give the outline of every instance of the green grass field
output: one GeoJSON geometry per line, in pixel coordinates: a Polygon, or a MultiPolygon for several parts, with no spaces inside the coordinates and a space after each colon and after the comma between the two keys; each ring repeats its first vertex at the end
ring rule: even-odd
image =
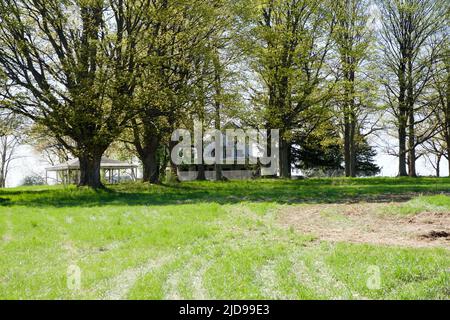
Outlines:
{"type": "Polygon", "coordinates": [[[158,186],[131,184],[112,186],[106,192],[70,187],[32,187],[0,190],[0,299],[7,299],[450,299],[450,250],[444,246],[420,248],[359,243],[322,241],[315,235],[300,232],[279,223],[280,216],[286,208],[302,208],[322,204],[357,202],[385,202],[388,209],[379,214],[412,216],[426,212],[438,212],[442,215],[450,215],[450,196],[435,194],[450,193],[450,179],[399,179],[375,178],[371,179],[316,179],[292,181],[268,180],[229,182],[195,182],[158,186]],[[80,270],[81,287],[73,285],[73,265],[80,270]],[[407,201],[390,208],[390,201],[407,201]],[[379,286],[370,286],[372,279],[379,279],[379,286]]]}

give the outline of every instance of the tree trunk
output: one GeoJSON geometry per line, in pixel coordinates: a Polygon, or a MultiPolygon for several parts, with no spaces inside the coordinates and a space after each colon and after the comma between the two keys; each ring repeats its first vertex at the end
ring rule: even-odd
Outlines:
{"type": "Polygon", "coordinates": [[[406,64],[402,63],[399,69],[398,80],[399,78],[399,94],[398,101],[399,105],[398,122],[398,128],[399,150],[399,176],[401,177],[408,176],[406,164],[407,163],[406,158],[407,151],[406,150],[406,141],[407,133],[406,135],[407,119],[406,92],[406,64]]]}
{"type": "Polygon", "coordinates": [[[140,159],[143,165],[143,182],[149,182],[155,184],[160,182],[160,170],[158,158],[159,139],[155,136],[153,136],[148,139],[147,144],[143,149],[143,153],[140,159]]]}
{"type": "Polygon", "coordinates": [[[0,178],[0,188],[5,188],[6,186],[6,170],[7,164],[6,162],[7,144],[5,140],[4,142],[2,138],[3,145],[2,146],[1,159],[0,178]]]}
{"type": "Polygon", "coordinates": [[[215,175],[215,179],[216,181],[220,181],[223,180],[222,170],[220,165],[216,163],[214,166],[215,175]]]}
{"type": "Polygon", "coordinates": [[[417,160],[415,151],[416,147],[415,126],[414,103],[414,93],[413,72],[412,57],[409,57],[408,66],[407,98],[408,122],[408,172],[410,177],[417,177],[416,168],[416,160],[417,160]]]}
{"type": "MultiPolygon", "coordinates": [[[[214,170],[214,177],[216,181],[220,181],[223,180],[222,169],[221,153],[223,152],[223,148],[221,141],[216,141],[215,157],[214,170]]],[[[220,123],[218,126],[217,123],[217,118],[216,121],[216,129],[220,128],[220,123]]]]}
{"type": "Polygon", "coordinates": [[[350,169],[351,167],[350,173],[350,177],[356,177],[357,175],[356,168],[357,162],[356,133],[356,123],[355,118],[352,113],[351,129],[350,132],[350,169]]]}
{"type": "Polygon", "coordinates": [[[436,177],[439,178],[440,176],[440,165],[442,157],[443,156],[439,155],[437,156],[436,171],[436,177]]]}
{"type": "Polygon", "coordinates": [[[284,139],[282,135],[280,138],[280,150],[279,161],[280,177],[283,178],[287,178],[287,179],[291,178],[291,163],[290,159],[291,147],[290,143],[284,139]]]}
{"type": "MultiPolygon", "coordinates": [[[[220,100],[222,96],[222,84],[221,73],[222,67],[220,64],[219,54],[216,50],[213,61],[214,67],[214,87],[215,93],[214,98],[215,116],[214,120],[215,124],[215,129],[221,131],[221,113],[220,115],[221,107],[221,102],[220,100]]],[[[221,155],[223,151],[222,146],[220,142],[216,141],[216,148],[221,147],[221,152],[215,149],[216,159],[214,167],[215,175],[215,180],[219,181],[223,179],[222,172],[220,155],[221,155]]]]}
{"type": "MultiPolygon", "coordinates": [[[[448,163],[449,176],[450,178],[450,80],[448,85],[449,85],[447,95],[447,107],[445,111],[445,121],[444,126],[445,126],[444,130],[444,134],[446,146],[446,151],[448,163]]],[[[449,78],[450,79],[450,75],[449,78]]]]}
{"type": "MultiPolygon", "coordinates": [[[[220,156],[223,151],[221,143],[221,141],[216,141],[216,146],[215,153],[216,157],[214,166],[214,170],[215,174],[214,174],[216,182],[217,181],[219,181],[223,179],[222,173],[221,162],[220,156]]],[[[220,104],[216,102],[215,115],[215,129],[216,129],[220,131],[221,124],[220,126],[220,104]]]]}
{"type": "Polygon", "coordinates": [[[350,130],[350,124],[347,112],[346,110],[344,116],[345,117],[344,122],[344,154],[345,172],[345,176],[350,178],[351,174],[351,151],[350,130]]]}
{"type": "Polygon", "coordinates": [[[143,166],[143,182],[147,182],[155,184],[159,183],[159,174],[160,176],[159,167],[159,163],[157,158],[157,154],[153,152],[151,152],[147,154],[145,158],[141,159],[143,166]]]}
{"type": "Polygon", "coordinates": [[[413,113],[410,110],[409,115],[408,136],[408,172],[410,177],[417,177],[416,168],[416,161],[415,142],[416,144],[415,138],[414,117],[413,113]]]}
{"type": "Polygon", "coordinates": [[[0,188],[5,188],[6,186],[6,180],[3,170],[0,173],[0,188]]]}
{"type": "Polygon", "coordinates": [[[200,164],[198,165],[197,166],[198,170],[197,179],[195,180],[204,181],[206,180],[205,168],[204,164],[200,164]]]}
{"type": "Polygon", "coordinates": [[[400,123],[399,126],[398,130],[399,140],[399,174],[397,174],[401,177],[408,176],[406,165],[406,126],[402,123],[400,123]]]}
{"type": "Polygon", "coordinates": [[[351,57],[349,60],[349,65],[352,66],[349,75],[350,88],[349,97],[349,112],[350,134],[349,138],[350,148],[350,177],[356,177],[356,138],[357,119],[355,103],[355,77],[356,77],[354,69],[354,62],[351,57]]]}
{"type": "Polygon", "coordinates": [[[450,176],[450,141],[449,141],[450,139],[448,139],[447,144],[447,151],[448,159],[447,157],[448,162],[449,178],[450,176]]]}
{"type": "MultiPolygon", "coordinates": [[[[200,114],[201,118],[200,117],[201,124],[200,137],[201,141],[200,145],[196,145],[197,149],[197,155],[198,159],[201,159],[197,165],[197,175],[196,180],[201,181],[205,181],[206,179],[205,166],[203,160],[203,139],[204,131],[203,133],[204,121],[204,116],[203,111],[206,109],[205,104],[206,106],[205,97],[203,93],[202,97],[202,101],[203,101],[201,109],[202,110],[200,114]]],[[[220,117],[220,112],[219,114],[219,119],[220,117]]],[[[203,85],[202,83],[202,87],[203,89],[203,85]]]]}
{"type": "MultiPolygon", "coordinates": [[[[216,141],[215,157],[214,172],[214,176],[216,181],[220,181],[223,180],[222,169],[221,156],[220,156],[223,151],[222,146],[223,148],[221,141],[216,141]]],[[[216,117],[216,129],[220,131],[220,124],[216,117]]]]}
{"type": "Polygon", "coordinates": [[[95,153],[91,155],[87,154],[82,154],[84,155],[79,156],[80,168],[80,177],[79,186],[88,186],[96,189],[100,188],[104,188],[103,184],[101,183],[100,170],[101,159],[103,152],[95,153]]]}
{"type": "Polygon", "coordinates": [[[408,154],[408,172],[410,177],[417,177],[416,167],[416,163],[415,140],[414,116],[410,111],[410,121],[408,133],[408,145],[409,143],[408,149],[409,147],[408,154]]]}
{"type": "Polygon", "coordinates": [[[169,156],[169,163],[170,173],[173,179],[171,180],[177,182],[179,182],[180,181],[178,177],[178,168],[176,164],[172,161],[171,156],[173,148],[175,147],[177,143],[174,141],[170,141],[169,144],[169,148],[168,152],[169,156]]]}
{"type": "MultiPolygon", "coordinates": [[[[216,141],[216,146],[215,153],[216,157],[214,166],[215,176],[215,180],[218,181],[223,180],[222,170],[221,165],[222,167],[221,161],[222,163],[221,155],[223,151],[223,147],[221,142],[222,142],[220,138],[220,141],[216,141]]],[[[216,101],[215,108],[215,129],[219,131],[221,130],[220,117],[220,103],[217,99],[216,101]]]]}
{"type": "MultiPolygon", "coordinates": [[[[158,150],[160,146],[160,134],[153,122],[143,121],[143,125],[142,129],[138,126],[137,122],[134,118],[131,122],[133,131],[133,144],[136,150],[138,156],[143,166],[143,182],[158,183],[160,182],[160,160],[158,156],[158,150]],[[140,130],[143,130],[143,137],[140,136],[140,130]]],[[[150,112],[145,119],[146,120],[153,119],[153,115],[150,112]]]]}
{"type": "Polygon", "coordinates": [[[345,173],[346,177],[356,177],[356,148],[355,144],[356,134],[356,126],[355,103],[355,72],[352,68],[354,63],[351,57],[346,57],[344,64],[351,69],[345,72],[344,77],[347,83],[345,87],[345,95],[344,118],[344,151],[345,173]]]}
{"type": "Polygon", "coordinates": [[[449,63],[450,57],[450,53],[449,55],[448,53],[446,63],[447,61],[446,69],[447,67],[447,76],[446,101],[447,105],[446,103],[445,123],[446,135],[447,153],[449,176],[450,178],[450,61],[449,63]]]}

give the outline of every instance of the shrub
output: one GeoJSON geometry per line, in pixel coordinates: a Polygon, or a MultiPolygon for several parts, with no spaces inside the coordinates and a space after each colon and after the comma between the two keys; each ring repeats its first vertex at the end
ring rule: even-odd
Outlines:
{"type": "Polygon", "coordinates": [[[45,180],[42,176],[35,174],[33,174],[25,177],[22,183],[23,186],[28,186],[43,185],[45,184],[45,180]]]}

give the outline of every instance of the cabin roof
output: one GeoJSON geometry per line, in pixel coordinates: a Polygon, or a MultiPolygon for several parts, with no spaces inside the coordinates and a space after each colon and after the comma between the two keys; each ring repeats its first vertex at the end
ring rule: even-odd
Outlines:
{"type": "MultiPolygon", "coordinates": [[[[127,162],[118,160],[110,159],[106,157],[101,157],[100,169],[126,169],[137,168],[137,164],[131,164],[127,162]]],[[[46,168],[46,171],[54,171],[75,170],[79,170],[80,166],[79,159],[75,158],[64,163],[58,164],[54,166],[46,168]]]]}

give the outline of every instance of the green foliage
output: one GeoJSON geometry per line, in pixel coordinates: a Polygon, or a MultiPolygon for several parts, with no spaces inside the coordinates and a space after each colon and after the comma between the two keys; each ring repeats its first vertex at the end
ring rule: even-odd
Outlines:
{"type": "Polygon", "coordinates": [[[374,159],[377,154],[376,150],[371,146],[368,143],[365,139],[357,143],[356,152],[356,172],[357,176],[375,176],[381,172],[381,168],[376,164],[374,159]]]}
{"type": "Polygon", "coordinates": [[[325,57],[329,47],[328,37],[332,23],[327,8],[327,1],[317,1],[304,0],[300,1],[255,1],[253,5],[248,7],[250,11],[241,15],[248,21],[247,27],[243,28],[241,42],[243,47],[247,49],[251,58],[251,66],[258,75],[264,87],[262,91],[258,92],[255,102],[260,102],[263,106],[263,118],[268,127],[281,129],[285,135],[285,139],[290,140],[290,131],[295,127],[301,128],[311,121],[303,121],[304,112],[321,101],[327,93],[323,70],[325,57]]]}
{"type": "MultiPolygon", "coordinates": [[[[292,153],[292,157],[296,167],[302,170],[306,176],[339,176],[343,175],[344,169],[343,165],[344,157],[341,139],[335,127],[334,128],[330,121],[321,123],[311,134],[305,136],[301,136],[294,141],[294,145],[292,153]]],[[[356,144],[356,176],[374,176],[380,173],[381,169],[375,162],[376,150],[370,146],[365,138],[360,136],[356,144]]]]}
{"type": "Polygon", "coordinates": [[[343,166],[342,168],[343,156],[339,137],[337,134],[335,129],[329,121],[327,125],[323,124],[315,131],[305,137],[298,140],[294,140],[295,146],[292,153],[293,161],[297,164],[296,167],[306,172],[312,171],[310,175],[315,175],[320,172],[326,175],[342,175],[343,166]]]}
{"type": "Polygon", "coordinates": [[[14,90],[7,90],[2,97],[13,111],[25,115],[40,125],[47,127],[58,141],[75,156],[80,157],[81,169],[80,184],[95,187],[101,186],[98,168],[99,160],[106,149],[118,136],[134,115],[132,98],[139,74],[138,69],[144,64],[146,37],[146,31],[150,22],[142,13],[147,11],[149,3],[140,1],[63,1],[48,0],[44,1],[3,1],[0,5],[1,22],[0,35],[0,66],[14,90]]]}
{"type": "Polygon", "coordinates": [[[214,5],[201,0],[177,0],[177,1],[3,1],[0,5],[0,84],[3,87],[0,105],[34,120],[31,139],[52,163],[70,155],[81,159],[81,183],[99,188],[98,160],[105,151],[126,159],[133,152],[143,163],[146,180],[159,182],[159,173],[164,172],[173,144],[169,139],[174,128],[192,129],[194,120],[200,120],[205,127],[219,129],[229,121],[241,127],[281,129],[281,156],[279,157],[281,177],[289,177],[292,163],[303,168],[340,169],[342,160],[337,145],[343,145],[346,175],[373,175],[380,171],[373,163],[375,153],[359,135],[366,137],[385,124],[379,121],[380,110],[389,105],[394,114],[396,127],[403,126],[401,158],[407,153],[406,140],[409,142],[410,159],[416,158],[412,153],[437,133],[441,147],[449,144],[446,88],[446,47],[449,45],[443,28],[448,3],[433,0],[383,1],[375,2],[387,18],[377,23],[370,0],[214,0],[214,5]],[[400,23],[403,18],[416,25],[417,34],[410,30],[396,32],[409,23],[400,23]],[[409,44],[394,35],[411,31],[409,44]],[[383,53],[389,74],[379,65],[379,53],[383,53]],[[387,90],[384,97],[379,97],[380,81],[387,90]],[[407,80],[406,60],[413,64],[407,80]]]}
{"type": "Polygon", "coordinates": [[[46,183],[44,178],[42,176],[35,174],[34,175],[30,175],[25,177],[23,180],[22,185],[25,186],[36,186],[43,185],[46,183]]]}

